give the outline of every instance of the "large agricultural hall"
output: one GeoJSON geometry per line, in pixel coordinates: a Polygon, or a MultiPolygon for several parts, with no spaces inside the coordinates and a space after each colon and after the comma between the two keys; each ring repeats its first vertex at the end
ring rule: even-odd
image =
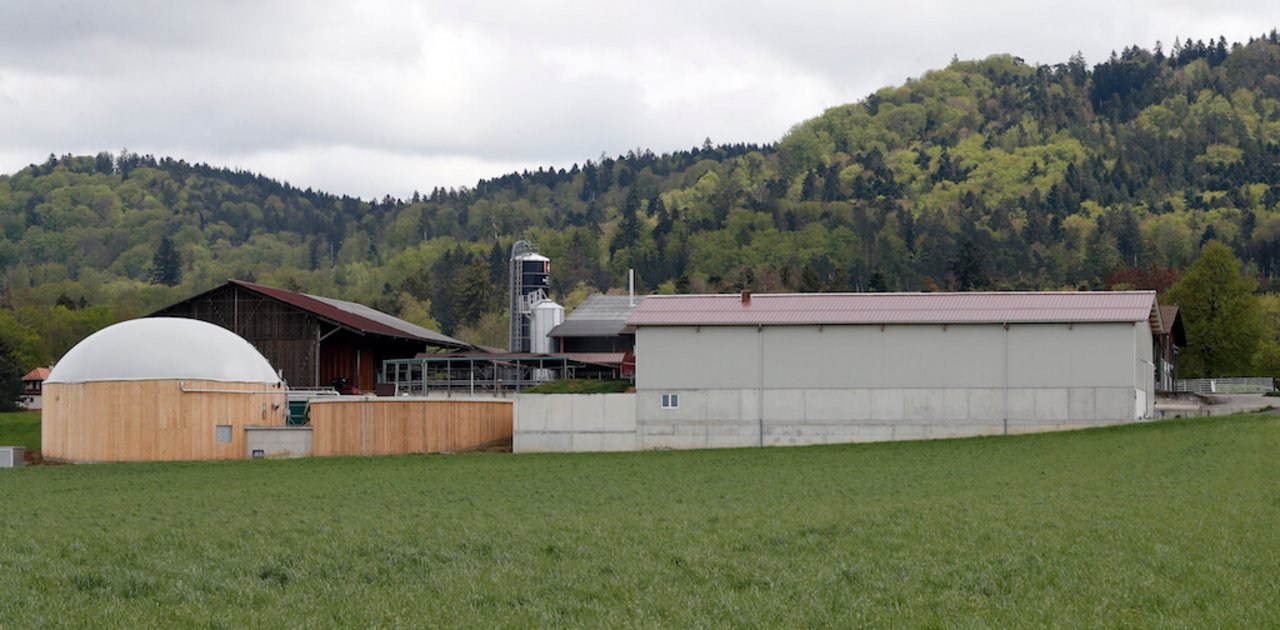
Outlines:
{"type": "Polygon", "coordinates": [[[516,451],[581,450],[581,444],[600,445],[606,435],[610,449],[705,448],[921,439],[1036,432],[1128,423],[1152,416],[1157,378],[1170,372],[1169,357],[1155,340],[1168,337],[1175,322],[1166,322],[1153,292],[1010,292],[753,295],[745,291],[739,295],[649,296],[630,313],[625,328],[635,334],[636,393],[579,423],[576,407],[525,395],[517,399],[516,451]]]}

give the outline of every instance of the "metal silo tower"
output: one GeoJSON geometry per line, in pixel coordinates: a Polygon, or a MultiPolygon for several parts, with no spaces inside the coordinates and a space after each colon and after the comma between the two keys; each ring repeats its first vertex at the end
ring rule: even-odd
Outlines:
{"type": "Polygon", "coordinates": [[[548,299],[549,285],[550,262],[548,258],[537,253],[536,247],[527,240],[519,240],[512,246],[509,271],[510,285],[509,299],[510,309],[509,340],[509,352],[531,352],[530,336],[533,308],[538,302],[548,299]]]}

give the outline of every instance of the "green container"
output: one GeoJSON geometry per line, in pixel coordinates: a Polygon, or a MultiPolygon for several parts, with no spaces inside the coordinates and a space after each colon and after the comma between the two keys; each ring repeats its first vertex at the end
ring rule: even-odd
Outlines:
{"type": "Polygon", "coordinates": [[[293,426],[305,425],[309,420],[307,413],[307,409],[308,401],[303,400],[301,401],[290,401],[288,404],[289,414],[287,424],[293,426]]]}

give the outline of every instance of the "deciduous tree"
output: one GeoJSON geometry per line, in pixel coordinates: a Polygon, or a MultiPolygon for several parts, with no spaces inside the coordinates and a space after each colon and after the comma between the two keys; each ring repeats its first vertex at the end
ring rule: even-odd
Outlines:
{"type": "Polygon", "coordinates": [[[1179,372],[1184,375],[1214,377],[1247,372],[1265,330],[1258,300],[1253,294],[1257,283],[1241,275],[1241,264],[1221,242],[1213,241],[1206,245],[1200,256],[1165,297],[1165,301],[1179,304],[1187,334],[1188,346],[1180,356],[1179,372]]]}

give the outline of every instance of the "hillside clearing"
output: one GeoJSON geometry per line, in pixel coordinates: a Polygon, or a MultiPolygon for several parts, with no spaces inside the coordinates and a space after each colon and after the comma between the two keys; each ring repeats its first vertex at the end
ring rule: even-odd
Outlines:
{"type": "Polygon", "coordinates": [[[1280,625],[1280,487],[1280,416],[1258,415],[1168,422],[1051,435],[824,447],[578,455],[486,455],[76,466],[0,470],[0,594],[0,617],[31,626],[199,626],[408,625],[741,626],[778,625],[1200,626],[1255,627],[1280,625]]]}

